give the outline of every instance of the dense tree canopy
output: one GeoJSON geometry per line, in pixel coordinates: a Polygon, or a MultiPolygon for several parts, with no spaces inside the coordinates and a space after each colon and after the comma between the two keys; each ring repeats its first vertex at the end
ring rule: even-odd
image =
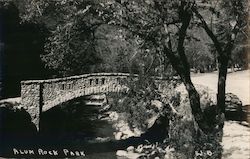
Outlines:
{"type": "MultiPolygon", "coordinates": [[[[43,27],[46,32],[47,37],[45,45],[45,54],[41,55],[41,58],[45,64],[46,67],[53,70],[60,76],[67,76],[77,74],[82,74],[87,72],[108,71],[108,72],[115,71],[128,71],[128,68],[122,69],[117,67],[119,67],[115,61],[120,55],[117,54],[127,54],[123,50],[129,48],[119,36],[121,34],[117,28],[102,24],[101,18],[97,16],[98,12],[96,11],[95,2],[93,1],[37,1],[13,1],[9,4],[15,4],[19,9],[20,16],[23,22],[28,23],[32,22],[43,27]],[[117,48],[123,51],[117,52],[117,48]],[[99,65],[105,65],[108,67],[103,67],[99,65]],[[112,34],[108,33],[113,30],[112,34]],[[111,51],[111,55],[107,53],[111,51]],[[105,40],[105,43],[101,42],[105,40]],[[119,70],[114,70],[115,68],[119,70]]],[[[126,63],[124,67],[128,67],[126,63]]],[[[7,4],[1,3],[7,6],[7,4]]],[[[125,64],[126,58],[124,62],[125,64]]]]}
{"type": "MultiPolygon", "coordinates": [[[[132,92],[131,97],[126,100],[125,104],[135,106],[131,111],[135,111],[136,107],[140,107],[144,97],[153,92],[143,85],[147,78],[152,75],[169,76],[178,75],[183,83],[188,93],[188,99],[191,109],[192,117],[196,121],[192,123],[191,127],[198,125],[195,134],[199,137],[205,137],[215,136],[221,132],[224,125],[225,99],[225,90],[228,66],[231,64],[237,64],[241,63],[241,57],[244,56],[248,29],[249,25],[248,17],[249,7],[247,0],[217,0],[213,1],[205,0],[59,0],[11,0],[0,2],[1,6],[7,6],[9,2],[17,6],[23,22],[30,22],[42,26],[46,31],[45,54],[40,55],[47,68],[57,71],[57,76],[65,76],[85,73],[88,72],[127,72],[138,73],[144,77],[141,83],[133,86],[138,94],[132,92]],[[217,100],[216,106],[209,108],[208,116],[205,111],[201,106],[202,101],[198,92],[191,79],[191,74],[192,68],[203,71],[218,69],[217,100]],[[236,58],[239,62],[234,62],[236,58]]],[[[155,96],[165,104],[165,107],[171,106],[170,101],[158,96],[157,91],[155,96]]],[[[177,122],[181,116],[174,116],[177,122]]],[[[174,111],[175,109],[173,105],[169,111],[174,111]]],[[[146,100],[151,102],[151,98],[146,100]]],[[[139,115],[131,113],[137,117],[139,115]]],[[[138,120],[144,120],[143,117],[138,120]]]]}
{"type": "Polygon", "coordinates": [[[132,69],[136,66],[141,69],[133,70],[145,73],[156,72],[160,70],[161,73],[172,67],[181,78],[188,91],[193,114],[202,131],[206,131],[210,130],[201,110],[199,96],[190,78],[190,68],[199,66],[194,66],[198,61],[202,66],[211,67],[216,61],[218,64],[219,76],[218,87],[217,112],[219,116],[224,112],[225,94],[225,85],[228,63],[237,40],[240,41],[238,37],[244,40],[245,33],[248,25],[247,17],[248,9],[247,1],[229,0],[208,1],[194,0],[93,0],[64,0],[60,1],[40,0],[30,0],[24,1],[12,0],[12,2],[18,6],[23,21],[30,21],[42,25],[49,30],[49,34],[45,48],[47,52],[42,58],[48,68],[56,70],[62,75],[80,74],[85,72],[98,71],[98,66],[103,72],[105,67],[109,71],[128,71],[132,69]],[[106,42],[102,42],[102,38],[107,38],[106,42]],[[137,56],[138,60],[130,60],[137,56]],[[101,64],[104,60],[105,64],[101,64]]]}

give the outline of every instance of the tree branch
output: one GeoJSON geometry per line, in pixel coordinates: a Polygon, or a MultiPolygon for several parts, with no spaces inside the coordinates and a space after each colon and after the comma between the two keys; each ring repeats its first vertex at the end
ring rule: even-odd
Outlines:
{"type": "Polygon", "coordinates": [[[182,18],[182,22],[183,21],[180,29],[178,35],[179,37],[178,42],[177,51],[180,57],[181,62],[182,60],[183,68],[185,68],[185,74],[190,76],[190,70],[189,72],[190,67],[186,56],[185,54],[184,43],[186,36],[187,30],[191,20],[191,15],[186,11],[182,11],[184,10],[180,11],[183,12],[186,16],[182,18]]]}
{"type": "Polygon", "coordinates": [[[223,49],[221,47],[220,43],[217,38],[208,26],[206,22],[202,16],[198,11],[197,8],[193,7],[192,6],[192,10],[200,21],[201,21],[202,26],[206,32],[213,42],[219,55],[222,55],[223,49]]]}
{"type": "Polygon", "coordinates": [[[169,60],[174,69],[175,69],[182,79],[182,81],[184,77],[183,74],[184,70],[183,69],[181,66],[180,59],[179,60],[178,56],[174,55],[174,51],[173,53],[168,47],[164,45],[164,47],[163,51],[169,60]]]}

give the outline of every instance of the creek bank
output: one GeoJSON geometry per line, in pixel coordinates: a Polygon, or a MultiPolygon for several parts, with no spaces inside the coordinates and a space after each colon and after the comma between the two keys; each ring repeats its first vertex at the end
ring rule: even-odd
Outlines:
{"type": "MultiPolygon", "coordinates": [[[[5,115],[4,121],[5,123],[1,125],[1,135],[9,135],[10,129],[13,133],[13,136],[5,138],[5,145],[1,144],[7,152],[11,151],[13,147],[18,148],[28,147],[27,148],[33,147],[37,149],[36,145],[40,145],[43,149],[49,148],[74,147],[78,147],[82,148],[86,151],[86,155],[90,156],[95,153],[103,153],[114,152],[113,155],[115,155],[116,150],[125,149],[131,145],[137,146],[141,144],[146,144],[145,139],[150,140],[150,135],[146,132],[130,130],[127,123],[118,119],[117,113],[113,112],[102,111],[103,109],[107,109],[107,105],[99,106],[84,106],[84,99],[77,99],[54,108],[44,113],[41,121],[42,127],[41,132],[37,133],[35,127],[31,122],[29,114],[22,109],[19,109],[20,103],[16,100],[10,99],[1,103],[0,113],[5,115]],[[27,146],[23,144],[27,142],[27,146]],[[122,135],[118,136],[120,132],[122,135]],[[14,121],[13,118],[17,118],[14,121]],[[17,146],[16,143],[20,143],[17,146]]],[[[153,118],[147,122],[151,128],[149,132],[157,126],[153,126],[157,118],[153,118]]],[[[157,134],[161,128],[157,128],[152,134],[157,134]]]]}

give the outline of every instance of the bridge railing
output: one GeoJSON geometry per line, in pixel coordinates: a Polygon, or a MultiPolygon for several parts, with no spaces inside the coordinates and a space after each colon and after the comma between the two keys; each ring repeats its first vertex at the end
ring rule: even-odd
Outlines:
{"type": "Polygon", "coordinates": [[[43,105],[57,98],[62,95],[67,93],[68,94],[78,91],[78,92],[82,90],[82,91],[90,88],[99,87],[103,85],[108,85],[110,86],[114,84],[121,83],[122,79],[126,79],[129,77],[137,77],[137,75],[133,75],[122,73],[95,73],[93,74],[88,74],[77,76],[73,76],[69,77],[52,79],[44,80],[34,80],[22,81],[21,84],[21,96],[23,105],[34,105],[34,102],[38,104],[38,101],[43,105]]]}
{"type": "MultiPolygon", "coordinates": [[[[61,78],[42,80],[34,80],[22,81],[21,84],[21,95],[23,103],[29,98],[37,101],[39,97],[40,98],[39,100],[40,104],[44,105],[51,101],[52,101],[62,95],[67,94],[78,95],[73,93],[84,91],[88,91],[88,89],[93,89],[92,92],[101,92],[97,90],[99,86],[104,86],[111,87],[115,85],[125,85],[126,82],[128,78],[134,79],[138,78],[138,75],[133,75],[126,73],[94,73],[92,74],[87,74],[76,76],[61,78]]],[[[159,77],[155,77],[156,82],[164,80],[164,79],[159,77]]],[[[32,105],[27,103],[26,103],[28,105],[32,105]]],[[[84,93],[87,94],[89,93],[84,93]]]]}

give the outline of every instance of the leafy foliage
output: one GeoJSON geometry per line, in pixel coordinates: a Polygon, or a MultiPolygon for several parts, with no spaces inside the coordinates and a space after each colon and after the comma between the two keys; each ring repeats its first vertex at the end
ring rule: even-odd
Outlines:
{"type": "Polygon", "coordinates": [[[130,66],[132,62],[135,58],[134,59],[134,54],[138,51],[134,43],[134,39],[133,38],[129,39],[125,39],[125,36],[128,36],[126,30],[110,25],[102,25],[96,30],[95,35],[97,39],[96,52],[97,50],[97,56],[102,58],[102,63],[101,63],[96,66],[98,71],[107,72],[130,72],[130,66]]]}
{"type": "Polygon", "coordinates": [[[81,1],[83,0],[75,1],[70,0],[58,1],[39,1],[29,0],[24,2],[16,2],[20,9],[20,14],[24,22],[25,21],[30,21],[42,25],[50,32],[45,46],[45,50],[48,54],[42,55],[42,59],[45,63],[48,68],[55,70],[61,75],[66,76],[68,75],[81,74],[91,70],[94,64],[100,62],[100,58],[97,57],[95,49],[96,41],[94,35],[95,30],[101,23],[95,18],[92,6],[95,2],[93,1],[81,1]]]}
{"type": "MultiPolygon", "coordinates": [[[[122,32],[126,34],[117,41],[119,43],[118,47],[108,47],[108,51],[119,52],[111,59],[111,65],[106,67],[112,71],[129,70],[127,63],[132,67],[138,62],[139,70],[134,70],[143,74],[154,73],[157,69],[166,71],[170,62],[174,69],[181,78],[190,94],[190,100],[193,111],[192,112],[201,127],[206,127],[203,118],[201,116],[202,112],[200,107],[199,96],[190,79],[190,62],[192,58],[188,61],[187,48],[197,44],[186,41],[196,39],[194,32],[195,26],[204,26],[209,19],[215,20],[210,24],[215,28],[214,39],[220,42],[215,42],[215,47],[218,53],[218,62],[224,66],[228,64],[222,61],[223,57],[229,58],[225,54],[229,48],[223,44],[224,36],[220,36],[226,33],[231,48],[234,41],[228,33],[233,33],[245,25],[243,19],[245,15],[244,3],[233,1],[228,4],[221,0],[217,3],[213,3],[209,1],[181,0],[168,1],[158,0],[149,0],[145,1],[141,0],[136,1],[118,0],[97,0],[93,1],[85,0],[40,1],[30,0],[24,3],[13,1],[20,5],[20,13],[24,20],[32,21],[43,24],[51,33],[45,48],[49,54],[43,55],[43,59],[46,63],[48,67],[58,71],[63,75],[80,74],[89,71],[96,71],[94,67],[94,61],[103,61],[97,54],[98,35],[95,31],[103,24],[114,25],[123,28],[122,32]],[[123,51],[126,46],[130,46],[134,53],[140,55],[138,59],[134,60],[130,63],[126,57],[123,63],[120,69],[119,64],[116,59],[120,57],[125,57],[128,51],[123,51]],[[128,45],[120,47],[121,42],[130,38],[136,45],[128,45]],[[221,18],[228,10],[233,13],[225,18],[221,18]],[[203,20],[203,14],[209,15],[203,20]],[[222,34],[219,28],[225,28],[222,34]],[[244,11],[238,11],[240,7],[244,11]],[[137,45],[138,49],[133,50],[137,45]],[[122,48],[120,52],[117,48],[122,48]],[[237,25],[234,24],[236,20],[237,25]]],[[[207,47],[207,51],[202,55],[199,50],[189,49],[190,52],[194,54],[201,63],[213,63],[213,55],[208,55],[209,47],[207,47]]],[[[101,48],[106,48],[99,45],[99,53],[105,54],[101,48]]],[[[207,26],[205,31],[209,30],[213,32],[213,28],[211,29],[207,26]]],[[[204,41],[202,46],[208,46],[204,41]]],[[[117,35],[121,34],[112,35],[112,39],[117,35]]],[[[105,59],[110,56],[106,56],[105,59]]]]}
{"type": "Polygon", "coordinates": [[[112,110],[116,111],[119,113],[126,113],[127,117],[126,117],[130,127],[133,128],[137,128],[144,131],[147,129],[147,121],[154,116],[161,115],[159,116],[164,116],[168,113],[171,113],[171,110],[166,106],[170,103],[175,105],[179,104],[178,102],[179,97],[174,88],[176,87],[177,81],[169,80],[164,86],[161,84],[164,89],[164,94],[159,93],[158,90],[159,85],[151,77],[145,76],[140,76],[138,80],[132,81],[132,80],[128,82],[129,88],[130,88],[128,92],[124,94],[110,95],[114,99],[114,103],[112,105],[112,110]],[[156,106],[151,102],[158,99],[159,103],[163,103],[162,107],[159,105],[156,106]]]}
{"type": "Polygon", "coordinates": [[[138,73],[144,71],[154,73],[154,69],[158,69],[158,74],[163,74],[163,71],[158,68],[159,61],[162,61],[162,56],[149,54],[148,50],[146,55],[145,51],[141,51],[139,47],[137,38],[133,38],[128,31],[119,27],[105,24],[106,20],[102,14],[103,8],[101,0],[91,1],[83,0],[71,1],[73,0],[51,1],[32,0],[22,1],[12,0],[11,3],[14,3],[19,9],[20,15],[23,21],[35,23],[44,27],[44,30],[48,31],[47,38],[45,45],[45,53],[41,57],[46,66],[50,69],[55,70],[59,76],[66,76],[85,73],[88,72],[131,72],[138,73]],[[143,55],[144,59],[140,59],[143,55]]]}
{"type": "Polygon", "coordinates": [[[190,67],[194,69],[195,72],[200,71],[200,72],[211,71],[215,69],[216,65],[216,58],[214,52],[212,52],[212,43],[208,36],[206,34],[201,28],[197,27],[192,27],[194,28],[193,30],[189,30],[189,34],[192,34],[195,38],[190,39],[190,40],[186,45],[187,58],[188,58],[190,65],[190,67]]]}
{"type": "MultiPolygon", "coordinates": [[[[191,108],[188,115],[193,116],[199,127],[194,134],[201,132],[212,133],[218,128],[222,131],[223,123],[223,117],[225,102],[225,88],[228,63],[237,40],[240,44],[245,38],[242,37],[246,31],[249,22],[245,20],[248,15],[248,9],[247,0],[240,1],[236,0],[220,0],[216,1],[200,0],[96,0],[92,1],[88,0],[69,0],[55,1],[29,0],[20,7],[20,13],[24,20],[30,20],[44,25],[50,32],[46,49],[49,54],[43,55],[43,59],[50,68],[57,70],[63,75],[78,74],[94,70],[93,61],[105,61],[105,64],[98,66],[101,71],[107,70],[114,71],[124,71],[137,72],[141,74],[139,83],[135,82],[130,87],[131,89],[128,95],[122,103],[129,105],[127,110],[123,110],[127,107],[122,107],[123,111],[129,112],[132,123],[139,127],[146,127],[140,123],[145,119],[141,114],[148,115],[147,111],[150,106],[150,100],[160,98],[157,93],[154,92],[155,88],[152,81],[145,80],[148,76],[156,74],[164,76],[171,66],[180,77],[188,93],[188,98],[191,108]],[[217,106],[212,120],[217,122],[211,126],[201,107],[202,103],[200,95],[193,84],[190,77],[190,67],[205,67],[207,65],[211,65],[217,60],[219,72],[217,106]],[[98,38],[110,39],[107,43],[98,38]],[[113,33],[108,31],[116,28],[113,33]],[[199,31],[201,27],[205,32],[199,31]],[[116,60],[123,58],[122,62],[116,60]],[[106,38],[108,34],[112,38],[106,38]],[[194,65],[199,61],[198,66],[194,65]],[[103,54],[105,58],[100,58],[103,54]],[[112,57],[110,61],[107,58],[112,57]],[[136,58],[130,61],[134,56],[136,58]],[[111,52],[110,56],[107,52],[111,52]],[[136,65],[136,69],[132,68],[136,65]]],[[[193,124],[182,122],[179,131],[183,127],[188,129],[193,124]]],[[[172,99],[167,97],[166,104],[172,99]]]]}
{"type": "MultiPolygon", "coordinates": [[[[246,34],[248,26],[249,26],[248,17],[249,6],[246,0],[240,1],[234,0],[230,1],[226,0],[219,0],[214,2],[206,1],[201,5],[198,4],[197,7],[201,17],[199,19],[203,18],[204,22],[200,23],[198,21],[198,25],[201,25],[204,29],[204,24],[207,23],[207,29],[205,29],[210,39],[212,33],[216,38],[212,37],[212,42],[215,43],[215,39],[217,39],[217,44],[214,44],[214,49],[216,49],[218,53],[219,51],[218,45],[222,48],[220,52],[227,52],[224,57],[228,56],[230,58],[232,50],[234,54],[240,53],[237,48],[245,45],[238,46],[241,44],[245,44],[246,42],[247,34],[246,34]],[[210,29],[210,33],[207,32],[210,29]],[[228,46],[232,44],[232,46],[228,46]]],[[[231,59],[237,60],[237,58],[233,58],[231,59]]],[[[193,14],[197,15],[197,12],[193,14]]]]}
{"type": "Polygon", "coordinates": [[[150,81],[145,79],[147,78],[141,78],[137,81],[132,81],[132,80],[128,82],[130,88],[128,93],[118,95],[118,97],[115,97],[115,101],[113,105],[113,110],[114,110],[120,113],[124,113],[124,111],[127,115],[127,120],[131,128],[138,128],[142,130],[146,130],[147,126],[145,121],[151,117],[152,117],[153,113],[150,109],[151,104],[151,100],[155,99],[157,95],[156,91],[155,93],[156,88],[154,84],[154,82],[150,81]]]}

